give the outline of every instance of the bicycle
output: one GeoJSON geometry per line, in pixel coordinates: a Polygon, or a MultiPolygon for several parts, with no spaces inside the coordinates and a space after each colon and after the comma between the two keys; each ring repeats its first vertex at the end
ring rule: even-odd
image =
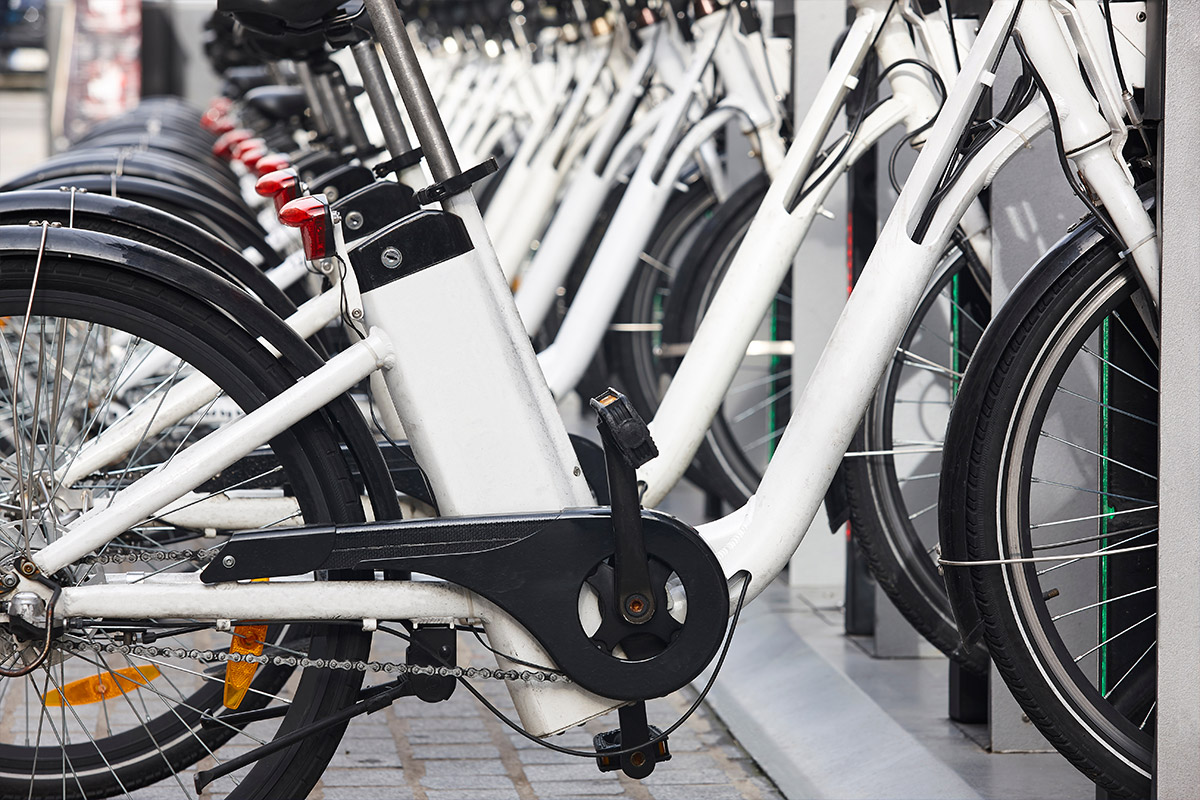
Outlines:
{"type": "MultiPolygon", "coordinates": [[[[696,530],[652,512],[639,512],[632,468],[646,456],[644,438],[619,439],[622,418],[608,424],[612,510],[562,512],[589,503],[590,495],[470,197],[460,193],[398,222],[369,245],[346,252],[362,294],[347,297],[350,319],[378,322],[361,340],[319,366],[258,306],[222,312],[207,294],[180,291],[170,314],[139,298],[167,296],[170,285],[201,280],[189,265],[122,243],[123,265],[104,236],[43,225],[3,231],[12,305],[36,299],[49,319],[83,313],[77,272],[104,286],[113,274],[154,292],[107,299],[115,310],[108,320],[176,349],[257,408],[191,446],[58,532],[30,528],[32,492],[17,492],[22,512],[13,532],[54,538],[4,576],[22,621],[45,640],[22,639],[12,653],[33,671],[55,648],[53,620],[189,619],[209,630],[220,620],[308,620],[318,625],[306,655],[267,655],[267,666],[305,666],[299,692],[325,702],[328,715],[290,706],[282,746],[243,780],[242,795],[264,780],[268,791],[293,792],[322,767],[336,741],[335,729],[302,727],[323,715],[337,721],[415,689],[410,677],[466,677],[450,666],[405,670],[401,681],[355,703],[366,629],[387,618],[429,623],[480,619],[495,650],[517,659],[505,673],[526,731],[543,736],[622,704],[622,739],[600,753],[636,775],[664,754],[663,738],[649,731],[635,701],[689,682],[726,643],[725,618],[759,593],[788,560],[820,504],[820,499],[963,211],[1000,166],[1049,123],[1050,111],[1035,99],[989,137],[943,181],[958,141],[1014,24],[1054,98],[1071,98],[1071,122],[1059,133],[1096,192],[1102,197],[1141,274],[1155,275],[1153,227],[1108,143],[1109,122],[1096,111],[1049,3],[995,3],[935,125],[823,360],[793,413],[805,424],[789,426],[754,498],[737,513],[696,530]],[[276,442],[280,467],[299,487],[305,522],[335,524],[232,536],[198,576],[138,576],[137,582],[61,586],[62,572],[244,458],[265,441],[276,442]],[[398,520],[376,513],[377,522],[361,527],[359,493],[323,407],[382,366],[397,411],[445,520],[398,520]],[[441,573],[442,581],[239,581],[344,568],[441,573]],[[229,346],[213,347],[204,326],[180,323],[185,311],[221,331],[229,346]],[[440,368],[453,357],[462,378],[449,387],[440,368]],[[285,362],[255,338],[270,329],[285,362]],[[537,579],[538,592],[523,592],[512,577],[537,579]],[[564,682],[540,666],[552,662],[574,682],[564,682]],[[655,632],[629,621],[649,612],[655,632]],[[312,371],[291,386],[290,370],[312,371]],[[438,250],[412,250],[413,237],[438,250]],[[389,246],[404,257],[382,259],[389,246]]],[[[413,118],[432,122],[416,129],[434,178],[443,182],[459,174],[394,6],[373,0],[367,5],[413,118]]],[[[331,234],[329,211],[319,201],[294,204],[291,216],[313,237],[331,234]]],[[[619,399],[607,394],[597,405],[618,412],[619,399]]],[[[1085,66],[1104,54],[1081,46],[1085,66]]],[[[21,467],[17,482],[32,487],[32,473],[21,467]]],[[[372,457],[369,447],[353,457],[361,464],[372,457]]]]}

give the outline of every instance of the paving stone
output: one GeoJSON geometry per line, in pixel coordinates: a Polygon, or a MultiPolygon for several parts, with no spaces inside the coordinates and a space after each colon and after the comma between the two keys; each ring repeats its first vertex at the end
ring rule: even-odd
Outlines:
{"type": "Polygon", "coordinates": [[[597,772],[593,761],[593,764],[578,763],[547,765],[529,765],[524,768],[525,775],[531,782],[538,781],[575,781],[583,778],[598,777],[602,775],[597,772]]]}
{"type": "Polygon", "coordinates": [[[413,757],[420,760],[439,760],[459,758],[468,759],[499,759],[499,751],[495,745],[473,744],[464,744],[460,745],[414,745],[412,749],[413,757]]]}
{"type": "Polygon", "coordinates": [[[506,775],[507,771],[505,766],[501,761],[493,759],[488,760],[480,759],[462,759],[458,760],[432,761],[423,761],[424,776],[429,777],[471,775],[506,775]]]}
{"type": "Polygon", "coordinates": [[[457,744],[492,743],[491,733],[477,726],[475,730],[458,730],[409,732],[408,737],[409,742],[414,745],[433,744],[457,744]]]}
{"type": "Polygon", "coordinates": [[[415,796],[408,787],[356,786],[327,786],[323,788],[322,796],[324,800],[414,800],[415,796]]]}
{"type": "Polygon", "coordinates": [[[406,720],[409,731],[416,733],[452,732],[457,731],[461,732],[481,730],[480,718],[477,713],[470,716],[418,718],[406,720]]]}
{"type": "Polygon", "coordinates": [[[625,788],[615,776],[611,781],[603,781],[598,774],[595,779],[578,781],[530,781],[530,784],[538,798],[556,798],[575,797],[583,795],[613,797],[625,795],[625,788]]]}
{"type": "Polygon", "coordinates": [[[322,779],[323,783],[328,786],[384,786],[407,787],[406,775],[403,770],[393,769],[363,769],[347,769],[327,770],[322,779]]]}
{"type": "MultiPolygon", "coordinates": [[[[520,800],[520,796],[515,788],[510,790],[482,790],[472,791],[469,796],[469,800],[520,800]]],[[[426,800],[467,800],[461,790],[440,791],[434,790],[426,792],[426,800]]]]}
{"type": "Polygon", "coordinates": [[[329,769],[340,768],[401,768],[402,764],[398,755],[394,753],[378,755],[354,753],[350,754],[338,753],[332,758],[329,764],[329,769]]]}
{"type": "Polygon", "coordinates": [[[342,740],[338,752],[351,755],[366,754],[377,756],[392,755],[396,754],[395,738],[384,739],[380,738],[351,740],[342,740]]]}
{"type": "Polygon", "coordinates": [[[644,783],[649,786],[686,784],[691,785],[712,785],[729,784],[730,778],[727,773],[718,769],[688,769],[677,767],[672,762],[660,766],[644,783]]]}
{"type": "Polygon", "coordinates": [[[506,775],[495,775],[477,774],[475,775],[452,775],[430,776],[423,777],[420,781],[421,785],[429,789],[442,790],[504,789],[513,788],[513,781],[506,775]]]}
{"type": "Polygon", "coordinates": [[[742,800],[742,795],[737,787],[730,785],[716,786],[678,785],[666,786],[647,787],[655,800],[742,800]]]}

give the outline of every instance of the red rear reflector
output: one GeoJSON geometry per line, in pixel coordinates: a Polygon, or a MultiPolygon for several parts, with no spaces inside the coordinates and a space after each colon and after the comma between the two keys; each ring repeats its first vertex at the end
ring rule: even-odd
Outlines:
{"type": "Polygon", "coordinates": [[[329,204],[324,195],[312,195],[289,201],[279,212],[279,221],[285,225],[300,228],[303,245],[308,260],[317,260],[327,257],[334,249],[333,226],[329,204]]]}
{"type": "Polygon", "coordinates": [[[245,129],[235,129],[222,134],[217,140],[212,149],[213,155],[219,158],[227,160],[231,158],[233,153],[235,146],[251,138],[254,134],[250,131],[245,129]]]}
{"type": "Polygon", "coordinates": [[[252,148],[259,148],[263,149],[265,155],[266,145],[264,140],[260,138],[246,138],[233,146],[231,152],[234,159],[241,160],[244,152],[252,148]]]}
{"type": "Polygon", "coordinates": [[[206,130],[215,135],[220,135],[234,128],[232,122],[228,120],[223,112],[216,109],[211,109],[203,114],[201,118],[201,126],[206,130]]]}
{"type": "Polygon", "coordinates": [[[277,214],[282,210],[283,206],[300,196],[300,182],[298,172],[294,169],[288,168],[270,172],[260,177],[256,183],[255,190],[260,196],[273,198],[277,214]]]}
{"type": "Polygon", "coordinates": [[[270,154],[258,160],[254,167],[257,175],[260,177],[271,172],[284,169],[290,166],[290,162],[288,158],[281,154],[270,154]]]}
{"type": "Polygon", "coordinates": [[[268,150],[265,146],[258,145],[243,150],[238,158],[248,169],[253,170],[259,160],[270,154],[268,150]]]}

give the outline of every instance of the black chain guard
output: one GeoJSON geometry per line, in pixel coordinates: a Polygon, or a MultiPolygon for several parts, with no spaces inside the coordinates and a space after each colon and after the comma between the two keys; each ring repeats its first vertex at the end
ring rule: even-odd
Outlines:
{"type": "Polygon", "coordinates": [[[660,609],[646,626],[614,625],[615,611],[604,615],[604,624],[589,638],[578,617],[579,593],[585,583],[600,581],[614,548],[609,509],[597,508],[548,514],[390,521],[349,526],[325,526],[236,533],[200,576],[208,583],[300,574],[316,570],[406,570],[434,576],[471,589],[511,615],[545,648],[559,667],[585,690],[616,700],[640,700],[667,695],[691,682],[715,656],[723,639],[730,608],[724,572],[712,551],[693,529],[669,515],[643,509],[643,534],[660,609]],[[681,624],[668,616],[664,584],[671,572],[679,578],[686,594],[686,618],[681,624]],[[620,643],[628,658],[614,656],[611,650],[620,643]]]}

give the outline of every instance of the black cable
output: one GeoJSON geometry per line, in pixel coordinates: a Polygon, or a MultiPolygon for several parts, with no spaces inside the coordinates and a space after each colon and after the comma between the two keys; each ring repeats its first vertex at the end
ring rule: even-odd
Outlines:
{"type": "Polygon", "coordinates": [[[1013,37],[1014,44],[1023,61],[1027,64],[1036,83],[1048,107],[1050,124],[1054,134],[1058,159],[1062,170],[1072,190],[1114,239],[1122,248],[1127,250],[1128,246],[1109,218],[1094,204],[1086,191],[1079,185],[1067,158],[1057,111],[1051,94],[1040,75],[1036,71],[1029,57],[1019,32],[1014,32],[1013,37]]]}
{"type": "MultiPolygon", "coordinates": [[[[474,634],[481,646],[496,655],[518,665],[559,675],[565,675],[562,671],[549,667],[528,662],[497,650],[485,642],[481,636],[481,630],[473,626],[456,626],[455,630],[467,631],[474,634]]],[[[429,652],[427,648],[419,642],[414,642],[410,635],[392,628],[379,625],[377,630],[390,634],[402,639],[410,644],[414,644],[429,652]]]]}
{"type": "MultiPolygon", "coordinates": [[[[807,187],[802,189],[792,206],[799,203],[816,189],[838,166],[848,151],[862,124],[869,115],[866,111],[866,104],[881,84],[884,78],[894,69],[905,65],[917,66],[925,70],[932,76],[934,84],[940,95],[938,114],[944,104],[948,94],[943,81],[931,65],[917,59],[901,59],[891,64],[878,75],[864,94],[863,106],[852,128],[842,139],[842,149],[834,159],[824,159],[821,163],[829,163],[816,178],[812,177],[812,170],[803,183],[807,187]]],[[[901,143],[917,136],[929,129],[937,119],[937,112],[931,119],[907,136],[901,143]]],[[[873,108],[883,103],[879,101],[873,108]]]]}
{"type": "MultiPolygon", "coordinates": [[[[936,207],[954,185],[972,159],[992,138],[999,130],[988,121],[970,126],[959,140],[957,161],[952,161],[948,166],[943,180],[927,204],[927,209],[936,207]]],[[[1016,81],[1004,106],[994,119],[1002,123],[1008,123],[1033,100],[1037,92],[1037,88],[1027,66],[1023,64],[1023,71],[1016,81]]],[[[917,230],[923,231],[928,221],[923,219],[917,230]]]]}
{"type": "MultiPolygon", "coordinates": [[[[605,751],[604,756],[619,756],[641,751],[665,740],[694,714],[713,686],[726,657],[738,622],[750,581],[749,573],[738,573],[746,576],[733,614],[731,618],[730,628],[710,679],[688,710],[672,725],[657,736],[642,744],[616,751],[605,751]]],[[[463,678],[459,678],[460,683],[503,723],[525,738],[548,749],[567,755],[592,759],[597,757],[597,752],[581,751],[555,745],[527,732],[486,699],[482,694],[463,678]]]]}
{"type": "Polygon", "coordinates": [[[543,665],[540,665],[517,658],[509,654],[504,653],[490,646],[483,638],[478,628],[472,628],[471,631],[480,645],[492,653],[510,662],[530,668],[558,675],[566,675],[560,670],[543,665]]]}
{"type": "MultiPolygon", "coordinates": [[[[839,141],[843,142],[842,150],[832,163],[836,164],[845,154],[867,115],[867,109],[873,90],[877,89],[879,84],[879,75],[869,89],[863,92],[863,96],[848,132],[839,141]]],[[[868,56],[872,53],[886,26],[888,18],[896,6],[897,0],[892,0],[884,16],[884,21],[876,32],[867,50],[868,56]]],[[[827,176],[828,171],[824,172],[818,180],[809,182],[813,173],[814,166],[801,184],[801,188],[806,184],[815,187],[827,176]]],[[[786,204],[789,211],[793,210],[807,194],[802,188],[798,195],[786,204]]],[[[849,101],[849,94],[842,104],[844,107],[849,101]]],[[[829,147],[836,146],[836,142],[829,147]]],[[[826,158],[820,162],[825,163],[826,158]]]]}
{"type": "Polygon", "coordinates": [[[947,20],[952,49],[957,72],[961,72],[962,67],[959,52],[954,23],[954,19],[948,0],[941,0],[941,6],[945,15],[947,20]]]}
{"type": "Polygon", "coordinates": [[[1126,81],[1122,68],[1115,38],[1115,28],[1112,17],[1110,4],[1111,0],[1104,0],[1103,6],[1105,15],[1107,22],[1107,30],[1110,47],[1119,83],[1124,94],[1130,94],[1129,86],[1126,81]]]}
{"type": "MultiPolygon", "coordinates": [[[[955,158],[951,158],[947,163],[942,175],[913,232],[914,238],[918,242],[922,240],[936,210],[938,203],[953,184],[952,176],[955,176],[956,166],[955,158]]],[[[1003,44],[999,49],[988,71],[994,75],[997,71],[1004,54],[1008,40],[1012,38],[1016,24],[1024,4],[1024,0],[1018,0],[1008,25],[1003,44]]],[[[957,152],[967,152],[973,128],[966,128],[955,147],[957,152]]],[[[977,116],[979,107],[990,94],[992,88],[988,87],[980,95],[972,114],[977,116]]],[[[965,165],[965,160],[958,163],[965,165]]],[[[957,174],[962,174],[960,168],[957,174]]]]}

